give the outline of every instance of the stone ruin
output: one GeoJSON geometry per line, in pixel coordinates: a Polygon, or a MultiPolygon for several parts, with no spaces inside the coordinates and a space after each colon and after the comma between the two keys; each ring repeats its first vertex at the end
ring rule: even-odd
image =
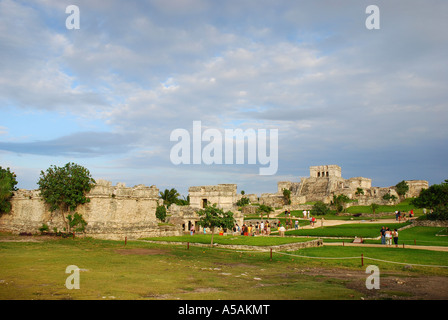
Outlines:
{"type": "MultiPolygon", "coordinates": [[[[394,187],[371,187],[371,179],[360,177],[346,179],[342,178],[341,169],[338,165],[310,166],[310,177],[301,178],[299,182],[283,181],[277,182],[277,193],[263,193],[259,197],[255,194],[242,195],[237,193],[237,184],[221,184],[210,186],[195,186],[189,188],[190,205],[184,206],[171,205],[168,209],[167,223],[161,225],[155,215],[157,206],[162,204],[157,186],[138,185],[130,188],[121,183],[114,186],[107,180],[98,180],[96,185],[87,196],[91,201],[80,206],[76,210],[87,222],[86,235],[96,238],[120,240],[154,236],[179,235],[189,231],[192,225],[199,232],[197,211],[208,205],[216,204],[220,209],[232,211],[238,224],[242,226],[244,214],[257,212],[254,206],[243,207],[241,212],[235,203],[243,197],[248,197],[252,204],[264,204],[276,208],[287,208],[293,210],[310,209],[309,202],[322,201],[330,204],[334,195],[345,194],[348,198],[357,200],[353,205],[369,205],[374,202],[380,204],[392,204],[392,202],[384,200],[383,196],[388,193],[399,198],[394,187]],[[290,205],[285,204],[283,189],[291,190],[290,205]],[[363,195],[356,194],[359,187],[364,191],[363,195]]],[[[11,213],[0,215],[0,230],[16,233],[36,233],[43,223],[47,224],[50,230],[57,229],[61,231],[65,226],[60,214],[50,212],[40,196],[39,190],[25,190],[21,189],[13,193],[11,213]]],[[[428,188],[428,182],[423,180],[408,180],[409,190],[405,197],[417,197],[422,189],[428,188]]]]}
{"type": "MultiPolygon", "coordinates": [[[[371,183],[371,179],[363,177],[355,177],[347,179],[342,178],[341,171],[341,167],[334,165],[327,165],[323,166],[310,166],[310,176],[306,178],[301,178],[299,182],[284,181],[278,182],[278,188],[277,193],[271,194],[262,194],[258,203],[269,205],[275,207],[282,207],[286,204],[283,195],[283,190],[286,189],[291,191],[290,199],[292,208],[308,202],[322,201],[328,204],[333,200],[333,195],[345,195],[350,199],[358,200],[352,205],[369,205],[373,203],[384,204],[394,204],[390,201],[384,200],[383,196],[388,193],[397,197],[396,203],[400,200],[394,186],[388,187],[372,187],[371,183]],[[358,188],[362,189],[365,194],[357,194],[358,188]]],[[[409,190],[405,196],[406,198],[418,196],[421,190],[428,187],[428,182],[423,180],[406,180],[409,186],[409,190]]]]}
{"type": "MultiPolygon", "coordinates": [[[[87,222],[86,235],[96,238],[120,240],[163,235],[181,235],[182,231],[179,226],[172,227],[168,226],[159,227],[155,214],[156,208],[159,202],[159,190],[154,186],[149,187],[142,185],[135,186],[131,188],[122,183],[112,186],[111,182],[104,180],[97,180],[95,187],[87,194],[91,202],[78,206],[76,212],[82,215],[87,222]]],[[[65,226],[60,213],[49,211],[47,206],[42,199],[38,190],[25,190],[21,189],[13,193],[11,213],[0,215],[0,230],[16,233],[36,233],[44,223],[48,225],[51,232],[55,228],[61,232],[65,226]]]]}

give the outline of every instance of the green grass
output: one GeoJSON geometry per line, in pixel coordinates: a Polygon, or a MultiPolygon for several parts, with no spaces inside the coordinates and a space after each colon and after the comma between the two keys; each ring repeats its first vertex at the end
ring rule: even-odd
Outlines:
{"type": "MultiPolygon", "coordinates": [[[[448,246],[448,237],[436,236],[442,231],[446,231],[446,228],[440,227],[418,227],[418,226],[399,231],[399,244],[404,244],[428,246],[448,246]]],[[[380,243],[380,241],[367,240],[366,243],[380,243]]]]}
{"type": "MultiPolygon", "coordinates": [[[[260,246],[273,246],[291,243],[299,242],[303,242],[313,240],[312,238],[300,238],[264,236],[242,236],[238,235],[234,236],[229,235],[225,236],[214,235],[213,242],[218,244],[227,245],[237,245],[260,246]]],[[[187,243],[188,242],[192,243],[211,244],[211,235],[196,234],[193,236],[188,235],[182,236],[163,237],[159,237],[143,238],[142,240],[160,241],[179,242],[187,243]]]]}
{"type": "Polygon", "coordinates": [[[406,271],[402,265],[367,260],[373,258],[408,263],[438,265],[448,265],[448,253],[396,248],[325,247],[302,249],[288,254],[274,253],[272,262],[268,253],[244,252],[190,246],[189,250],[184,246],[147,243],[140,241],[128,241],[126,247],[123,241],[109,241],[89,239],[70,238],[31,242],[0,242],[0,300],[35,299],[83,299],[87,300],[120,299],[184,299],[237,300],[256,299],[269,300],[326,299],[339,300],[360,299],[364,294],[346,285],[346,280],[334,279],[330,276],[317,276],[304,274],[300,271],[323,267],[327,270],[352,269],[364,274],[366,266],[361,266],[360,255],[364,255],[366,264],[377,264],[383,272],[390,271],[400,273],[409,272],[415,276],[426,275],[448,276],[448,270],[439,268],[415,267],[406,271]],[[65,286],[66,275],[65,270],[70,264],[80,267],[80,290],[68,290],[65,286]],[[355,257],[352,259],[320,259],[326,257],[355,257]],[[299,256],[314,257],[319,259],[304,258],[299,256]],[[153,250],[146,253],[141,250],[153,250]]]}
{"type": "MultiPolygon", "coordinates": [[[[394,214],[395,211],[408,212],[411,210],[414,210],[415,215],[419,215],[423,214],[423,209],[417,208],[410,203],[412,199],[408,198],[409,199],[406,199],[400,203],[395,205],[380,205],[378,209],[376,209],[376,212],[389,212],[394,214]]],[[[346,212],[349,213],[355,214],[360,213],[372,213],[370,206],[352,206],[348,208],[347,207],[346,212]]]]}
{"type": "MultiPolygon", "coordinates": [[[[301,236],[324,237],[351,237],[374,238],[379,236],[381,227],[385,225],[380,223],[376,224],[370,223],[369,224],[353,223],[354,224],[349,224],[334,226],[321,227],[313,229],[304,229],[287,231],[284,235],[291,236],[301,236]]],[[[397,229],[408,224],[406,223],[395,223],[384,226],[392,229],[397,228],[397,229]]]]}

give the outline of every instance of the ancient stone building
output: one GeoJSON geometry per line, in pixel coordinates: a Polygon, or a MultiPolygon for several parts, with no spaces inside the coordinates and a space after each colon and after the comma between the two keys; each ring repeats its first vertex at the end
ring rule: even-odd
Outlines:
{"type": "MultiPolygon", "coordinates": [[[[347,179],[343,179],[341,167],[334,165],[325,165],[321,166],[310,166],[310,177],[306,178],[301,178],[300,182],[282,181],[278,182],[278,189],[276,194],[262,194],[259,201],[260,203],[269,205],[275,207],[280,207],[286,204],[283,195],[283,190],[287,189],[291,191],[291,205],[297,205],[309,202],[322,201],[326,203],[330,203],[335,195],[343,194],[358,201],[352,203],[358,205],[369,205],[374,202],[377,203],[392,204],[392,202],[384,200],[383,196],[388,193],[399,198],[394,186],[384,188],[376,187],[372,187],[372,180],[364,177],[355,177],[347,179]],[[362,192],[358,192],[361,188],[362,192]]],[[[406,181],[409,186],[409,190],[405,197],[417,197],[423,188],[428,188],[428,182],[423,180],[410,180],[406,181]]]]}
{"type": "Polygon", "coordinates": [[[189,191],[190,205],[193,208],[201,209],[208,205],[216,204],[216,206],[225,210],[231,210],[236,203],[237,199],[237,184],[218,184],[220,185],[208,186],[200,186],[190,187],[188,191],[189,191]]]}
{"type": "MultiPolygon", "coordinates": [[[[87,196],[91,201],[78,207],[76,212],[82,215],[87,222],[86,231],[86,236],[97,238],[122,240],[126,238],[135,239],[146,236],[173,235],[183,234],[180,227],[159,226],[155,214],[158,203],[158,189],[154,186],[149,187],[142,185],[129,188],[122,183],[112,187],[111,182],[103,180],[97,180],[97,184],[87,196]]],[[[42,199],[38,190],[19,190],[14,193],[12,200],[12,211],[8,214],[1,214],[0,219],[0,230],[16,233],[26,232],[31,233],[37,233],[44,223],[48,225],[50,230],[56,229],[62,231],[65,225],[59,212],[50,212],[42,199]]]]}

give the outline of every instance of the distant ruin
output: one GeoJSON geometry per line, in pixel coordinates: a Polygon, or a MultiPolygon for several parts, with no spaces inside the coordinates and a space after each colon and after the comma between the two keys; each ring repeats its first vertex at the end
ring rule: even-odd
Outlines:
{"type": "MultiPolygon", "coordinates": [[[[79,206],[76,211],[87,220],[86,235],[94,238],[111,239],[135,239],[143,237],[173,235],[179,235],[189,231],[192,226],[199,231],[197,211],[208,205],[216,204],[220,209],[233,211],[237,224],[242,225],[246,213],[256,213],[256,207],[249,206],[242,209],[237,206],[237,201],[246,196],[252,204],[264,204],[279,209],[287,208],[293,210],[299,210],[306,207],[309,209],[311,203],[318,201],[329,203],[333,200],[333,196],[342,194],[355,201],[347,205],[369,205],[374,202],[380,204],[394,204],[389,200],[382,199],[384,195],[389,194],[399,198],[394,186],[388,187],[372,187],[370,178],[358,177],[343,179],[341,167],[334,165],[310,166],[310,177],[301,178],[299,182],[285,181],[277,182],[277,193],[264,193],[259,196],[255,194],[237,194],[237,184],[221,184],[209,186],[193,186],[189,188],[190,205],[185,206],[171,205],[168,209],[167,223],[161,224],[155,216],[157,206],[162,204],[157,186],[140,185],[130,188],[121,183],[113,187],[110,181],[98,180],[96,185],[87,196],[91,201],[79,206]],[[290,204],[286,203],[283,193],[284,188],[290,191],[290,204]]],[[[16,233],[37,233],[44,222],[51,229],[63,230],[64,224],[59,214],[50,212],[40,196],[39,190],[25,190],[21,189],[13,193],[11,213],[0,215],[0,230],[16,233]]],[[[428,182],[424,180],[407,180],[410,189],[404,197],[417,197],[422,189],[428,188],[428,182]]]]}

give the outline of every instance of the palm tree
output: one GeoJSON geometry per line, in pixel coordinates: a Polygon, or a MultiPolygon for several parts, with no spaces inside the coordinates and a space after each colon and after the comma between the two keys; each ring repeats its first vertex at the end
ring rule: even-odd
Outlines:
{"type": "Polygon", "coordinates": [[[376,211],[379,207],[379,205],[375,203],[372,203],[370,206],[374,216],[374,220],[376,220],[375,215],[376,211]]]}
{"type": "Polygon", "coordinates": [[[160,196],[164,201],[164,206],[165,204],[168,208],[172,203],[176,203],[177,200],[180,195],[175,188],[170,189],[172,190],[165,189],[164,193],[160,192],[160,196]]]}

